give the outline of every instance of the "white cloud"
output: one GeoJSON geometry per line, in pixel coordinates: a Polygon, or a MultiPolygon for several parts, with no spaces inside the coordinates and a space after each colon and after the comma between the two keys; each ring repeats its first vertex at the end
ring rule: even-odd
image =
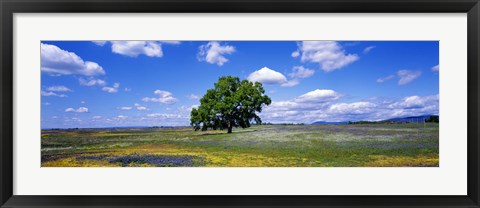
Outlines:
{"type": "Polygon", "coordinates": [[[96,86],[94,85],[102,86],[106,85],[106,81],[100,79],[88,78],[90,79],[79,78],[79,81],[80,85],[87,86],[96,86]]]}
{"type": "Polygon", "coordinates": [[[382,83],[392,79],[396,76],[393,75],[389,75],[389,76],[379,78],[375,81],[378,83],[382,83]]]}
{"type": "Polygon", "coordinates": [[[72,90],[64,86],[53,86],[49,87],[46,89],[47,91],[60,92],[71,92],[72,90]]]}
{"type": "Polygon", "coordinates": [[[113,119],[122,120],[128,118],[128,116],[120,115],[117,116],[113,119]]]}
{"type": "Polygon", "coordinates": [[[363,114],[373,112],[377,106],[376,104],[368,102],[356,102],[352,103],[343,103],[335,104],[331,105],[329,109],[329,113],[340,114],[363,114]]]}
{"type": "Polygon", "coordinates": [[[47,44],[41,43],[41,71],[50,75],[70,75],[75,74],[89,76],[103,75],[106,73],[101,66],[94,62],[89,61],[85,61],[75,53],[60,49],[60,48],[54,45],[47,44]]]}
{"type": "Polygon", "coordinates": [[[104,46],[107,42],[108,41],[92,41],[93,43],[100,46],[104,46]]]}
{"type": "Polygon", "coordinates": [[[283,84],[288,82],[287,78],[282,74],[281,73],[266,67],[264,67],[259,70],[252,72],[247,78],[249,81],[254,82],[260,82],[264,84],[283,84]]]}
{"type": "Polygon", "coordinates": [[[181,43],[181,41],[177,41],[169,40],[171,41],[161,40],[163,41],[159,41],[159,42],[167,44],[176,44],[174,45],[179,44],[181,43]]]}
{"type": "Polygon", "coordinates": [[[111,43],[111,48],[113,53],[115,53],[131,57],[136,57],[142,54],[149,57],[163,57],[162,44],[180,44],[180,41],[93,41],[96,45],[103,46],[107,44],[107,43],[111,43]]]}
{"type": "Polygon", "coordinates": [[[103,117],[101,116],[93,116],[92,119],[101,119],[103,117]]]}
{"type": "Polygon", "coordinates": [[[160,42],[152,41],[111,41],[112,47],[112,52],[115,53],[131,57],[136,57],[139,55],[143,54],[149,57],[162,57],[163,53],[160,42]]]}
{"type": "Polygon", "coordinates": [[[48,106],[52,104],[48,102],[43,102],[45,103],[41,103],[46,106],[48,106]]]}
{"type": "Polygon", "coordinates": [[[200,99],[200,96],[193,94],[191,94],[187,96],[188,98],[188,99],[192,100],[196,100],[200,99]]]}
{"type": "Polygon", "coordinates": [[[119,83],[113,83],[115,84],[111,87],[103,87],[102,90],[109,93],[114,93],[118,92],[118,87],[119,89],[120,85],[119,83]]]}
{"type": "Polygon", "coordinates": [[[316,71],[309,69],[302,66],[294,66],[291,73],[289,73],[289,77],[293,79],[289,80],[281,73],[271,69],[265,67],[250,74],[247,79],[250,81],[255,82],[257,81],[266,84],[279,84],[284,87],[290,87],[298,85],[300,83],[300,79],[306,78],[312,76],[316,71]]]}
{"type": "Polygon", "coordinates": [[[417,71],[403,70],[399,70],[397,73],[397,74],[400,78],[400,80],[398,82],[399,85],[404,85],[409,83],[416,79],[421,75],[421,71],[417,71]]]}
{"type": "Polygon", "coordinates": [[[124,88],[124,91],[127,92],[131,92],[131,88],[124,88]]]}
{"type": "Polygon", "coordinates": [[[431,70],[435,72],[439,72],[439,65],[436,65],[432,67],[431,70]]]}
{"type": "Polygon", "coordinates": [[[141,111],[145,111],[150,110],[148,108],[137,103],[134,104],[134,105],[137,110],[141,111]]]}
{"type": "Polygon", "coordinates": [[[84,104],[86,103],[86,101],[82,101],[79,103],[84,104]]]}
{"type": "Polygon", "coordinates": [[[167,91],[160,90],[156,90],[155,89],[154,94],[160,96],[158,97],[153,97],[155,98],[148,97],[144,97],[142,100],[142,101],[147,102],[158,102],[166,104],[172,104],[178,102],[178,99],[174,97],[172,93],[167,91]]]}
{"type": "Polygon", "coordinates": [[[315,71],[307,68],[305,68],[302,66],[295,66],[292,68],[292,72],[288,75],[292,78],[307,78],[311,76],[315,73],[315,71]]]}
{"type": "Polygon", "coordinates": [[[304,94],[297,97],[291,100],[283,101],[273,101],[270,105],[265,107],[261,114],[261,118],[268,122],[272,122],[303,123],[308,123],[317,119],[316,116],[325,115],[329,111],[328,107],[332,104],[332,102],[340,98],[341,94],[336,92],[332,90],[325,89],[323,90],[317,89],[304,94]],[[316,118],[306,118],[312,116],[316,118]]]}
{"type": "Polygon", "coordinates": [[[364,47],[363,53],[365,54],[369,53],[372,49],[376,48],[376,46],[369,46],[365,48],[364,47]]]}
{"type": "Polygon", "coordinates": [[[294,80],[290,80],[285,83],[281,84],[281,86],[286,87],[290,87],[295,86],[299,84],[299,80],[297,79],[292,79],[294,80]]]}
{"type": "Polygon", "coordinates": [[[135,108],[140,111],[144,111],[148,110],[148,108],[143,106],[140,106],[135,108]]]}
{"type": "Polygon", "coordinates": [[[299,51],[296,51],[292,52],[291,56],[295,58],[299,56],[300,54],[300,52],[299,51]]]}
{"type": "Polygon", "coordinates": [[[50,97],[48,96],[63,97],[61,98],[69,97],[67,95],[63,94],[58,94],[54,92],[46,91],[41,91],[41,96],[45,96],[50,97]]]}
{"type": "Polygon", "coordinates": [[[46,90],[42,90],[41,92],[41,96],[45,96],[47,97],[52,96],[66,98],[64,97],[68,97],[67,95],[63,94],[55,93],[58,92],[71,92],[72,90],[64,86],[49,86],[51,87],[47,87],[46,90]]]}
{"type": "MultiPolygon", "coordinates": [[[[336,70],[344,67],[358,60],[359,59],[358,55],[354,54],[349,54],[345,53],[345,52],[340,44],[334,41],[304,41],[299,43],[297,52],[301,55],[301,62],[307,62],[318,63],[323,71],[328,72],[336,70]]],[[[298,54],[294,52],[293,56],[298,54]]]]}
{"type": "Polygon", "coordinates": [[[296,102],[302,102],[300,103],[309,102],[326,102],[335,100],[341,97],[342,96],[338,93],[332,90],[326,89],[317,89],[313,91],[311,91],[300,96],[295,99],[296,102]]]}
{"type": "Polygon", "coordinates": [[[156,90],[155,89],[154,94],[159,96],[162,97],[170,97],[174,94],[170,93],[172,92],[160,90],[156,90]]]}
{"type": "Polygon", "coordinates": [[[438,115],[439,111],[438,104],[438,95],[431,96],[409,96],[395,101],[378,99],[367,101],[363,101],[348,103],[344,102],[336,104],[334,99],[326,102],[299,102],[298,98],[285,101],[273,101],[271,105],[264,107],[260,116],[264,122],[283,123],[311,123],[317,121],[350,121],[367,120],[371,121],[384,120],[399,117],[403,117],[425,115],[438,115]]]}
{"type": "Polygon", "coordinates": [[[439,96],[438,95],[428,96],[420,97],[422,96],[415,96],[417,95],[413,96],[406,97],[399,101],[392,103],[387,106],[390,108],[398,108],[407,109],[422,108],[429,105],[438,105],[439,96]]]}
{"type": "Polygon", "coordinates": [[[228,62],[228,59],[223,55],[231,54],[235,52],[235,48],[234,46],[226,45],[221,45],[219,42],[213,41],[199,47],[198,58],[199,61],[206,61],[207,63],[216,64],[221,67],[224,63],[228,62]]]}
{"type": "Polygon", "coordinates": [[[131,110],[134,108],[130,106],[124,106],[122,107],[118,107],[118,109],[123,110],[131,110]]]}
{"type": "Polygon", "coordinates": [[[177,114],[172,114],[158,113],[154,113],[152,114],[147,114],[148,117],[161,118],[184,118],[184,116],[177,114]]]}
{"type": "Polygon", "coordinates": [[[65,112],[70,112],[81,113],[85,113],[89,112],[89,109],[85,107],[79,107],[78,109],[70,108],[65,109],[65,112]]]}
{"type": "Polygon", "coordinates": [[[177,109],[181,112],[185,112],[190,113],[192,109],[193,108],[197,108],[200,106],[198,105],[193,105],[189,106],[182,106],[177,109]]]}

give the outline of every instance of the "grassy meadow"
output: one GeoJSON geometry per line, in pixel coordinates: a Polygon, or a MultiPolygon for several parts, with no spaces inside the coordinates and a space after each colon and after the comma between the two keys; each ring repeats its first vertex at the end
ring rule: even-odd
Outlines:
{"type": "Polygon", "coordinates": [[[229,134],[225,131],[193,131],[191,127],[165,128],[127,128],[42,130],[41,141],[41,167],[439,167],[439,126],[435,123],[419,124],[411,123],[406,124],[302,125],[256,125],[246,129],[234,129],[233,133],[229,134]]]}

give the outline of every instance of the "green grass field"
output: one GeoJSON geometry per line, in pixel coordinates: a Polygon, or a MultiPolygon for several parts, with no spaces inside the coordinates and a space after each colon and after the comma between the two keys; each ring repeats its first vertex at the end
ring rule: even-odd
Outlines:
{"type": "Polygon", "coordinates": [[[427,167],[439,167],[439,129],[438,124],[428,123],[424,124],[367,124],[345,125],[267,125],[255,126],[245,129],[234,129],[233,134],[228,134],[224,131],[194,131],[190,128],[141,128],[42,130],[41,143],[41,148],[42,167],[119,167],[123,166],[134,167],[427,167]]]}

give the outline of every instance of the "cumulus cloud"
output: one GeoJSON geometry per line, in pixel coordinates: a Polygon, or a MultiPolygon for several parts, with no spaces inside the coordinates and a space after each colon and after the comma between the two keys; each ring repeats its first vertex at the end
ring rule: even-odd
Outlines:
{"type": "Polygon", "coordinates": [[[104,46],[107,42],[108,41],[92,41],[93,43],[100,46],[104,46]]]}
{"type": "Polygon", "coordinates": [[[300,96],[295,99],[296,102],[304,103],[305,102],[326,102],[336,100],[340,98],[342,96],[339,93],[332,90],[326,89],[317,89],[313,91],[311,91],[300,96]]]}
{"type": "Polygon", "coordinates": [[[141,54],[151,57],[161,57],[163,56],[163,52],[160,43],[153,41],[111,41],[112,47],[112,52],[115,53],[131,57],[136,57],[141,54]]]}
{"type": "Polygon", "coordinates": [[[309,69],[302,66],[295,66],[292,68],[292,72],[289,75],[290,77],[295,79],[296,78],[307,78],[313,75],[316,72],[313,70],[309,69]]]}
{"type": "Polygon", "coordinates": [[[281,73],[266,67],[264,67],[259,70],[252,72],[247,78],[249,81],[254,82],[260,82],[264,84],[283,84],[288,82],[287,78],[282,74],[281,73]]]}
{"type": "Polygon", "coordinates": [[[415,95],[396,100],[386,100],[378,99],[366,101],[351,102],[351,103],[344,102],[336,103],[337,99],[324,102],[299,102],[298,98],[285,101],[273,101],[271,105],[265,107],[261,114],[262,119],[266,122],[283,123],[311,123],[317,121],[351,121],[366,120],[373,121],[384,120],[399,117],[403,117],[423,115],[438,115],[439,111],[439,104],[438,95],[426,96],[417,96],[415,95]]]}
{"type": "Polygon", "coordinates": [[[141,100],[144,102],[158,102],[166,104],[172,104],[178,102],[178,99],[174,97],[172,93],[168,91],[160,90],[155,90],[153,93],[159,97],[145,97],[141,100]]]}
{"type": "Polygon", "coordinates": [[[329,107],[329,113],[338,114],[350,115],[353,114],[361,114],[370,113],[374,111],[377,106],[376,104],[368,102],[356,102],[352,103],[344,103],[334,104],[329,107]]]}
{"type": "Polygon", "coordinates": [[[318,63],[323,71],[328,72],[336,70],[344,67],[358,60],[359,58],[357,54],[347,54],[344,50],[340,44],[334,41],[303,41],[298,44],[298,50],[292,53],[292,57],[296,57],[300,56],[302,62],[307,62],[318,63]]]}
{"type": "Polygon", "coordinates": [[[281,73],[271,69],[265,67],[250,74],[247,79],[250,81],[255,82],[257,81],[266,84],[278,84],[284,87],[290,87],[298,85],[300,83],[300,79],[306,78],[312,76],[316,71],[309,69],[302,66],[294,66],[291,73],[287,75],[292,79],[289,80],[281,73]]]}
{"type": "Polygon", "coordinates": [[[230,61],[224,56],[230,54],[231,54],[235,52],[235,48],[234,46],[226,45],[222,45],[218,42],[214,41],[212,41],[199,47],[198,58],[199,61],[206,61],[207,63],[216,64],[219,66],[221,66],[227,62],[230,61]]]}
{"type": "Polygon", "coordinates": [[[157,113],[153,113],[151,114],[147,114],[148,117],[161,118],[185,118],[184,116],[177,114],[173,114],[157,113]]]}
{"type": "Polygon", "coordinates": [[[46,91],[61,92],[69,92],[73,91],[65,86],[49,86],[51,87],[47,87],[46,90],[46,91]]]}
{"type": "Polygon", "coordinates": [[[117,107],[117,109],[122,110],[131,110],[135,108],[136,109],[140,111],[145,111],[149,110],[148,108],[137,103],[135,103],[133,107],[131,106],[127,106],[117,107]]]}
{"type": "Polygon", "coordinates": [[[148,108],[137,103],[134,104],[134,105],[137,110],[141,111],[145,111],[150,110],[148,108]]]}
{"type": "Polygon", "coordinates": [[[299,51],[296,51],[292,52],[291,56],[295,58],[299,56],[300,54],[300,52],[299,51]]]}
{"type": "Polygon", "coordinates": [[[163,57],[162,44],[179,44],[179,41],[92,41],[99,46],[103,46],[110,42],[111,46],[112,52],[117,54],[124,55],[130,57],[137,57],[140,55],[144,55],[150,57],[163,57]]]}
{"type": "Polygon", "coordinates": [[[365,54],[369,53],[372,49],[376,48],[376,46],[369,46],[365,48],[364,47],[363,53],[365,54]]]}
{"type": "Polygon", "coordinates": [[[118,107],[118,109],[123,110],[131,110],[134,108],[130,106],[124,106],[122,107],[118,107]]]}
{"type": "Polygon", "coordinates": [[[182,106],[177,109],[181,112],[183,112],[190,113],[192,109],[193,108],[197,108],[200,106],[198,105],[192,105],[190,106],[182,106]]]}
{"type": "Polygon", "coordinates": [[[438,105],[439,96],[438,95],[428,96],[424,96],[424,97],[413,95],[415,96],[412,96],[406,97],[399,101],[392,103],[387,106],[390,108],[394,108],[411,109],[422,108],[429,105],[438,105]]]}
{"type": "Polygon", "coordinates": [[[89,111],[89,109],[85,107],[80,107],[76,109],[72,108],[69,108],[65,109],[65,112],[69,112],[82,113],[88,113],[89,111]]]}
{"type": "Polygon", "coordinates": [[[48,91],[43,91],[42,89],[41,94],[41,96],[45,96],[47,97],[51,96],[58,97],[63,97],[61,98],[69,97],[67,95],[63,94],[58,94],[54,92],[48,91]]]}
{"type": "Polygon", "coordinates": [[[379,78],[375,81],[378,83],[383,83],[394,78],[396,76],[392,75],[390,75],[388,76],[379,78]]]}
{"type": "Polygon", "coordinates": [[[96,86],[94,85],[102,86],[106,85],[106,81],[100,79],[88,78],[90,79],[79,78],[79,81],[80,85],[87,86],[96,86]]]}
{"type": "Polygon", "coordinates": [[[41,43],[41,71],[44,73],[55,76],[62,75],[75,75],[73,74],[89,76],[104,75],[105,73],[104,69],[101,66],[94,62],[89,61],[85,61],[80,57],[74,53],[61,49],[54,45],[47,44],[41,43]]]}
{"type": "Polygon", "coordinates": [[[400,78],[398,82],[399,85],[405,85],[411,82],[416,79],[421,75],[421,71],[417,71],[403,70],[399,70],[397,73],[397,74],[400,78]]]}
{"type": "Polygon", "coordinates": [[[200,99],[200,96],[193,94],[191,94],[187,96],[188,98],[188,99],[192,100],[196,100],[200,99]]]}
{"type": "Polygon", "coordinates": [[[181,43],[181,41],[167,40],[161,40],[163,41],[158,41],[158,42],[166,44],[172,44],[176,45],[181,43]]]}
{"type": "Polygon", "coordinates": [[[294,80],[290,80],[285,83],[281,84],[281,86],[286,87],[290,87],[298,85],[300,83],[298,79],[292,79],[294,80]]]}
{"type": "Polygon", "coordinates": [[[122,120],[128,118],[128,116],[120,115],[117,116],[113,119],[122,120]]]}
{"type": "Polygon", "coordinates": [[[148,108],[143,106],[140,106],[136,107],[137,110],[142,111],[147,111],[148,109],[148,108]]]}
{"type": "Polygon", "coordinates": [[[332,90],[324,89],[322,90],[318,89],[306,93],[295,98],[290,100],[282,101],[273,101],[270,106],[265,106],[260,116],[265,119],[266,122],[276,122],[299,123],[307,123],[314,118],[307,118],[304,116],[311,116],[313,115],[308,115],[313,113],[317,116],[320,111],[323,115],[328,111],[328,107],[335,101],[341,97],[341,94],[332,90]]]}
{"type": "Polygon", "coordinates": [[[432,67],[431,70],[435,72],[439,72],[439,65],[436,65],[432,67]]]}
{"type": "Polygon", "coordinates": [[[118,87],[119,89],[120,85],[119,83],[114,83],[112,87],[103,87],[102,90],[103,91],[110,93],[114,93],[118,92],[118,87]]]}

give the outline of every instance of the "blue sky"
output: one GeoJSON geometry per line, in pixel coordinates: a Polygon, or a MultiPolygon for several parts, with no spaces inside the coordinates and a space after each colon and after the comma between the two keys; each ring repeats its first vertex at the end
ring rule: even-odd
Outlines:
{"type": "Polygon", "coordinates": [[[272,104],[265,107],[260,115],[264,122],[281,123],[311,123],[317,121],[337,121],[380,120],[398,117],[431,114],[439,114],[439,43],[435,41],[220,41],[42,41],[41,46],[41,88],[42,102],[41,110],[42,128],[100,127],[123,126],[188,126],[190,109],[197,106],[202,95],[213,86],[220,76],[229,75],[263,83],[267,95],[272,98],[272,104]]]}

